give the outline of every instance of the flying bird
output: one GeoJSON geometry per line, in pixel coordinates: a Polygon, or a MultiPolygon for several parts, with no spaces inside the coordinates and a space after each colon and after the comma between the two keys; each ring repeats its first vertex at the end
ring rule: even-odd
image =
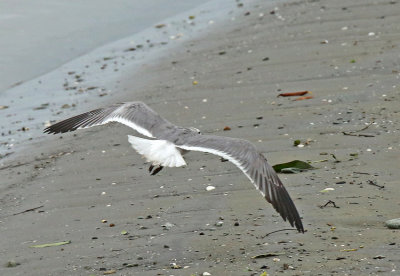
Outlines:
{"type": "Polygon", "coordinates": [[[52,125],[44,129],[44,133],[54,134],[67,132],[106,124],[110,122],[117,122],[129,126],[139,133],[152,139],[146,139],[128,135],[128,140],[132,147],[150,163],[149,171],[153,176],[166,167],[181,167],[187,165],[182,155],[189,151],[199,151],[214,154],[228,160],[238,167],[250,180],[261,193],[265,199],[269,202],[285,221],[288,220],[292,227],[296,227],[298,231],[304,233],[302,222],[298,212],[293,202],[278,176],[267,160],[256,148],[252,143],[241,139],[201,134],[199,130],[192,127],[188,128],[176,126],[163,118],[145,104],[141,102],[127,102],[114,104],[110,106],[93,110],[67,119],[52,125]]]}

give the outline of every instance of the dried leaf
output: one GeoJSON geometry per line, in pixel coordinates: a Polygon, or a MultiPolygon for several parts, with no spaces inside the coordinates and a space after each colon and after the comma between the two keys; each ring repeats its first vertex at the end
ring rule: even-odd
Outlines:
{"type": "Polygon", "coordinates": [[[302,100],[311,99],[314,97],[312,96],[302,96],[304,97],[300,97],[293,100],[294,101],[298,101],[302,100]]]}
{"type": "Polygon", "coordinates": [[[280,96],[283,97],[298,96],[302,96],[306,94],[311,93],[310,91],[300,91],[296,92],[292,92],[282,93],[277,96],[280,97],[280,96]]]}

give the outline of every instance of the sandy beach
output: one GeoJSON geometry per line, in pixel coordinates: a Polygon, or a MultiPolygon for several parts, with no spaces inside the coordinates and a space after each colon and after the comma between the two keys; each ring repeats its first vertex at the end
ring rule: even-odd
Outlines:
{"type": "MultiPolygon", "coordinates": [[[[143,101],[165,118],[178,125],[196,127],[209,134],[241,138],[253,142],[272,164],[298,160],[310,161],[318,169],[295,174],[279,174],[302,216],[306,232],[302,235],[290,228],[235,166],[212,155],[193,152],[185,155],[188,167],[165,169],[155,176],[149,176],[145,162],[129,145],[127,137],[133,130],[117,124],[58,135],[35,138],[24,149],[0,160],[0,232],[0,275],[323,275],[398,275],[400,268],[400,231],[385,228],[386,220],[400,217],[400,137],[399,93],[400,67],[399,42],[400,2],[385,0],[290,1],[268,3],[264,1],[232,2],[226,21],[211,26],[204,33],[184,41],[156,59],[140,63],[140,70],[114,70],[115,88],[88,96],[73,107],[65,108],[49,103],[50,121],[87,111],[94,105],[102,106],[121,101],[143,101]],[[294,101],[295,97],[276,97],[282,93],[310,90],[312,98],[294,101]],[[31,246],[64,241],[68,244],[41,248],[31,246]],[[302,147],[294,146],[295,140],[300,140],[302,147]],[[215,190],[205,191],[210,184],[215,190]]],[[[122,63],[104,59],[100,65],[107,64],[108,68],[120,69],[122,63]]],[[[80,73],[91,69],[75,68],[80,73]]],[[[132,54],[121,50],[120,56],[132,54]]],[[[201,14],[190,20],[201,20],[201,14]]]]}

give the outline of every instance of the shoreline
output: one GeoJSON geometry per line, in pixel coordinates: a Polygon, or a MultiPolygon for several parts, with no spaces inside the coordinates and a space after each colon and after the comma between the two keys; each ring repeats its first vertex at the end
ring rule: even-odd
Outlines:
{"type": "Polygon", "coordinates": [[[45,125],[73,114],[95,108],[104,103],[109,104],[114,102],[113,98],[118,96],[121,92],[119,88],[121,80],[137,73],[144,65],[156,63],[157,59],[192,38],[216,27],[229,19],[232,6],[227,4],[231,1],[225,0],[219,3],[208,2],[188,11],[168,18],[131,36],[109,43],[71,61],[50,72],[32,80],[25,82],[2,93],[2,105],[8,108],[0,111],[2,115],[8,118],[1,127],[3,141],[0,146],[1,162],[7,162],[8,157],[20,146],[24,147],[41,138],[43,129],[45,125]],[[217,10],[217,5],[227,5],[226,7],[217,10]]]}
{"type": "Polygon", "coordinates": [[[145,102],[163,117],[177,125],[197,127],[204,133],[245,139],[255,144],[272,165],[297,159],[311,162],[318,169],[302,173],[279,175],[301,214],[306,233],[300,234],[290,230],[266,234],[289,227],[234,165],[208,154],[190,153],[184,156],[188,164],[187,168],[165,169],[153,178],[147,174],[148,165],[130,147],[126,135],[132,133],[131,129],[117,124],[83,130],[36,141],[31,151],[22,153],[6,167],[0,167],[2,186],[0,229],[6,238],[0,241],[0,259],[20,263],[14,267],[0,267],[1,275],[23,275],[33,271],[37,274],[126,275],[201,275],[205,272],[215,275],[260,275],[265,272],[271,275],[395,275],[400,265],[398,231],[384,227],[385,220],[398,217],[400,173],[397,164],[400,148],[398,133],[400,129],[398,107],[399,95],[398,16],[395,10],[399,3],[358,0],[352,2],[320,0],[316,1],[289,1],[269,6],[261,0],[238,8],[239,14],[235,19],[201,36],[189,39],[154,62],[143,65],[135,74],[137,82],[128,75],[120,80],[115,100],[137,99],[145,102]],[[280,93],[310,90],[314,98],[300,101],[276,96],[280,93]],[[39,249],[28,246],[59,241],[72,241],[66,245],[39,249]],[[294,140],[309,141],[303,148],[293,146],[294,140]],[[331,199],[337,207],[323,207],[331,199]],[[346,135],[342,132],[352,132],[369,136],[346,135]],[[205,190],[209,184],[217,188],[211,192],[205,190]]]}
{"type": "Polygon", "coordinates": [[[179,0],[166,6],[166,0],[152,0],[141,3],[137,1],[117,0],[112,3],[102,0],[88,0],[83,3],[75,0],[67,1],[57,0],[52,3],[41,0],[36,1],[22,0],[17,3],[11,0],[5,0],[0,3],[0,20],[3,26],[0,35],[3,39],[0,44],[0,51],[2,55],[0,67],[0,95],[5,90],[20,83],[39,77],[44,74],[55,69],[71,60],[83,55],[98,47],[139,32],[161,20],[191,9],[204,3],[204,1],[196,0],[179,0]]]}

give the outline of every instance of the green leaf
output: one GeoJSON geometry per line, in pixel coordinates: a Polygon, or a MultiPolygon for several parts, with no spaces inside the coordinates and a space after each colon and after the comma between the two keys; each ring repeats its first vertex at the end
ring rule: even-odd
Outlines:
{"type": "Polygon", "coordinates": [[[7,267],[12,268],[10,267],[15,267],[19,265],[20,265],[20,263],[13,261],[9,261],[4,265],[7,267]]]}
{"type": "Polygon", "coordinates": [[[303,161],[297,160],[295,160],[290,162],[279,164],[277,164],[273,166],[274,169],[278,174],[279,172],[284,173],[296,173],[308,170],[314,169],[316,168],[312,166],[308,163],[303,161]]]}
{"type": "Polygon", "coordinates": [[[70,241],[63,241],[61,242],[51,243],[47,244],[33,245],[29,247],[34,248],[43,248],[47,247],[58,246],[62,245],[69,244],[72,242],[70,241]]]}

